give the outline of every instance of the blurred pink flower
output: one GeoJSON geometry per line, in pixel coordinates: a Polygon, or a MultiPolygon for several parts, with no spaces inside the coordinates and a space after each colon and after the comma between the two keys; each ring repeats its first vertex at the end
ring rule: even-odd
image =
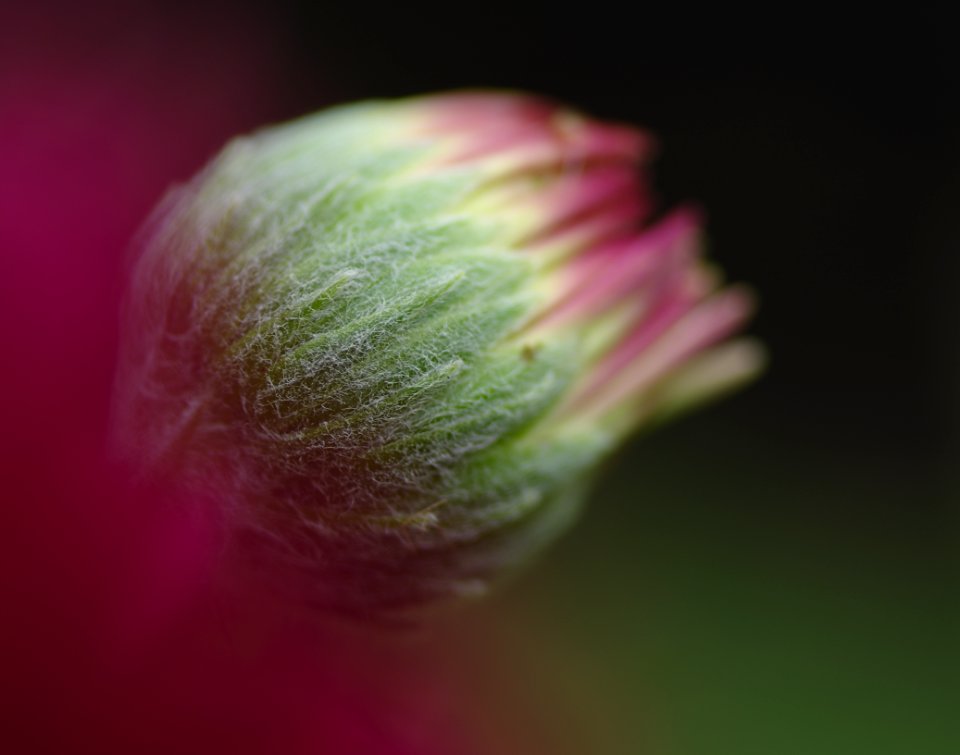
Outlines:
{"type": "Polygon", "coordinates": [[[110,2],[89,4],[9,4],[0,11],[0,245],[3,253],[0,299],[2,505],[0,509],[0,595],[4,616],[0,633],[0,750],[7,752],[186,753],[451,752],[442,720],[431,720],[433,683],[343,634],[285,627],[259,598],[227,590],[214,567],[219,545],[215,522],[200,520],[163,490],[139,488],[102,453],[114,361],[123,251],[139,221],[171,181],[185,178],[230,134],[264,120],[277,106],[270,89],[278,79],[268,23],[229,4],[162,13],[110,2]]]}

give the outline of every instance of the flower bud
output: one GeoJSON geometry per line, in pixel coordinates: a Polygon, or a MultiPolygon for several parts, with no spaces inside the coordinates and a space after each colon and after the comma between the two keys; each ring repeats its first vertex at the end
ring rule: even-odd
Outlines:
{"type": "Polygon", "coordinates": [[[691,208],[656,216],[642,173],[653,146],[647,136],[629,127],[602,124],[547,101],[521,94],[477,92],[348,105],[236,139],[192,181],[169,195],[144,232],[126,304],[114,426],[121,453],[150,474],[168,474],[221,505],[234,546],[293,576],[314,603],[355,611],[378,611],[479,590],[553,538],[576,513],[596,465],[630,433],[745,380],[757,371],[761,352],[748,341],[723,342],[747,319],[752,304],[744,289],[719,287],[718,275],[701,260],[699,218],[691,208]]]}

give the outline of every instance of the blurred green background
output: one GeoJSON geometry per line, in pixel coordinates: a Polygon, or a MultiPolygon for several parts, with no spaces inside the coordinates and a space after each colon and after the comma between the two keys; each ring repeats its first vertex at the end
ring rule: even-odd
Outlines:
{"type": "Polygon", "coordinates": [[[549,696],[563,698],[551,722],[571,752],[668,753],[680,755],[949,754],[960,748],[958,698],[956,521],[943,468],[901,459],[876,460],[838,452],[828,444],[813,450],[743,424],[742,399],[636,442],[610,467],[579,527],[533,571],[501,596],[497,626],[519,620],[528,636],[504,640],[506,647],[519,647],[521,686],[539,677],[549,696]],[[556,663],[546,672],[526,653],[551,655],[556,663]]]}

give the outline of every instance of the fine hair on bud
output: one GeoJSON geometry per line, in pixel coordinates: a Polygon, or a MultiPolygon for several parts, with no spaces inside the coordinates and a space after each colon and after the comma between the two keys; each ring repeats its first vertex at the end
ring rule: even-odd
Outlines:
{"type": "Polygon", "coordinates": [[[235,139],[191,181],[170,191],[140,234],[122,316],[122,339],[114,402],[113,445],[144,477],[171,480],[220,514],[230,552],[310,604],[355,613],[376,614],[482,591],[551,542],[580,508],[597,465],[629,435],[743,383],[758,371],[763,354],[751,340],[729,340],[750,315],[752,296],[743,288],[723,286],[717,271],[703,260],[700,213],[687,207],[664,213],[651,200],[644,178],[652,140],[633,127],[599,123],[553,102],[521,93],[477,91],[345,105],[235,139]]]}

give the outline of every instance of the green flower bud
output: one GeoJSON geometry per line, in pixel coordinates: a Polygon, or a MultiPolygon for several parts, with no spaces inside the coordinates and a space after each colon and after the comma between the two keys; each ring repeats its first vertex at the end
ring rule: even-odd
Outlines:
{"type": "Polygon", "coordinates": [[[749,342],[720,343],[749,316],[749,296],[740,289],[718,289],[717,276],[700,260],[697,215],[686,208],[654,221],[638,168],[650,152],[648,137],[630,128],[600,124],[541,99],[508,93],[459,93],[340,107],[234,140],[200,175],[168,196],[145,231],[126,306],[116,405],[116,436],[124,454],[151,474],[170,474],[221,506],[235,547],[282,571],[316,603],[356,611],[378,611],[484,589],[491,578],[522,562],[565,527],[583,500],[592,471],[630,433],[750,377],[760,364],[759,350],[749,342]]]}

